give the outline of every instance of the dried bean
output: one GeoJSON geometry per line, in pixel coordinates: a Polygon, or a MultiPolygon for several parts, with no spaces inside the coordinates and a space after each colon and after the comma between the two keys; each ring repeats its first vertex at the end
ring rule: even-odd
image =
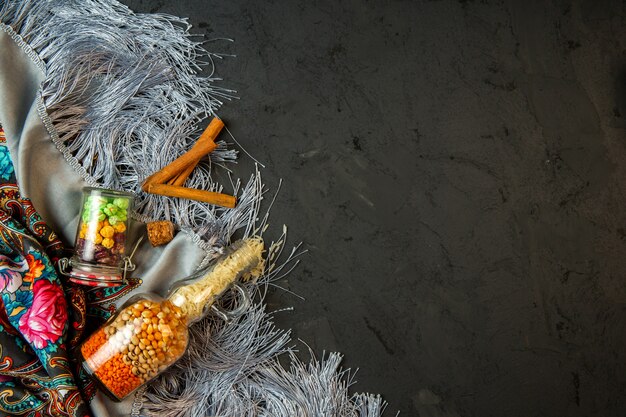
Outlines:
{"type": "MultiPolygon", "coordinates": [[[[186,346],[187,336],[186,323],[180,319],[180,314],[177,307],[173,307],[166,301],[161,304],[146,300],[141,300],[120,312],[115,321],[101,330],[101,339],[90,338],[83,346],[81,351],[87,359],[90,355],[86,353],[86,346],[95,351],[100,349],[112,351],[106,357],[114,355],[120,360],[115,366],[107,365],[107,375],[97,370],[106,368],[101,364],[94,364],[95,374],[111,392],[120,399],[144,383],[150,380],[182,355],[186,346]],[[125,380],[118,382],[112,382],[115,378],[125,380]],[[105,343],[109,339],[109,344],[105,343]]],[[[109,363],[105,360],[105,365],[109,363]]]]}

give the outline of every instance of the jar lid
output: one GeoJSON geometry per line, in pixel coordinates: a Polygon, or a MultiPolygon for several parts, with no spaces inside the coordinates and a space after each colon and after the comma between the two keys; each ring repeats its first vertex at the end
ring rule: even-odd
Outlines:
{"type": "Polygon", "coordinates": [[[86,186],[87,187],[83,187],[83,192],[103,193],[104,194],[121,196],[126,197],[134,198],[135,195],[133,193],[125,191],[110,189],[98,187],[86,186]]]}
{"type": "Polygon", "coordinates": [[[121,268],[108,266],[96,265],[81,262],[73,257],[70,261],[71,270],[67,273],[70,281],[81,285],[107,287],[118,286],[124,284],[123,272],[121,268]]]}

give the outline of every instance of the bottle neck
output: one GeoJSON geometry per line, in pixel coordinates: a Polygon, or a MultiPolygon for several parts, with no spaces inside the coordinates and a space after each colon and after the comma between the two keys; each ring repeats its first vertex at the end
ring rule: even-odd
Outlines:
{"type": "Polygon", "coordinates": [[[211,307],[219,295],[228,288],[218,288],[215,282],[215,277],[209,272],[198,278],[194,279],[193,281],[176,287],[168,297],[168,301],[180,309],[181,312],[189,324],[193,323],[201,319],[207,315],[211,307]]]}
{"type": "Polygon", "coordinates": [[[262,253],[263,249],[263,241],[259,238],[251,238],[233,243],[226,254],[220,257],[211,265],[173,287],[168,298],[170,302],[179,308],[190,324],[206,316],[217,299],[232,286],[234,282],[241,278],[252,275],[257,277],[262,273],[263,267],[262,253]]]}

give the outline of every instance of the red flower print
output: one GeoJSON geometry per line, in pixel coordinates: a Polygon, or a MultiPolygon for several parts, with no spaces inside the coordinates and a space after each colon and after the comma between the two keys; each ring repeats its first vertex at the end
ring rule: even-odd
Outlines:
{"type": "Polygon", "coordinates": [[[19,323],[19,329],[23,336],[37,349],[43,349],[50,343],[55,343],[61,336],[68,318],[66,301],[62,290],[60,286],[52,283],[46,279],[35,281],[33,288],[33,303],[20,318],[19,323]]]}

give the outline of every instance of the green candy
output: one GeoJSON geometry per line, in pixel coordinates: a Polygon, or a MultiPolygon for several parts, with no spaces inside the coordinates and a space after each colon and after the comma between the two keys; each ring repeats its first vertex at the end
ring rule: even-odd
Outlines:
{"type": "Polygon", "coordinates": [[[108,218],[109,225],[114,226],[120,222],[119,216],[113,215],[108,218]]]}
{"type": "Polygon", "coordinates": [[[110,216],[117,214],[118,208],[116,205],[108,203],[102,210],[105,215],[110,216]]]}
{"type": "Polygon", "coordinates": [[[99,212],[98,215],[98,221],[104,221],[106,218],[107,217],[105,213],[103,212],[99,212]]]}
{"type": "Polygon", "coordinates": [[[113,200],[113,204],[119,208],[125,210],[129,207],[129,200],[126,198],[116,198],[113,200]]]}
{"type": "Polygon", "coordinates": [[[85,208],[82,213],[82,216],[85,217],[89,218],[93,216],[97,216],[98,210],[96,210],[89,208],[85,208]]]}

